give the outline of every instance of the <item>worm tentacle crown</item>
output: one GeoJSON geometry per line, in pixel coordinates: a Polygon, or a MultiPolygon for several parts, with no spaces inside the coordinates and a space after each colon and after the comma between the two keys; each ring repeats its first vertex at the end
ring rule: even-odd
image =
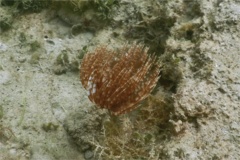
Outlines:
{"type": "Polygon", "coordinates": [[[94,52],[86,54],[83,59],[80,68],[80,79],[84,88],[87,90],[89,99],[93,102],[98,106],[110,110],[112,114],[117,115],[125,113],[130,111],[136,107],[138,103],[147,97],[156,85],[159,78],[160,65],[155,55],[150,55],[147,53],[148,49],[143,47],[144,46],[134,44],[132,47],[125,47],[121,48],[118,52],[107,49],[107,47],[100,47],[96,48],[94,52]]]}

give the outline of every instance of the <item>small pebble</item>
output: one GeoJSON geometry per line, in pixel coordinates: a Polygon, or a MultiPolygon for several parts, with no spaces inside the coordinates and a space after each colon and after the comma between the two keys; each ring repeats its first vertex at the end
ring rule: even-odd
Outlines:
{"type": "Polygon", "coordinates": [[[89,150],[87,150],[84,154],[84,158],[87,159],[89,159],[93,157],[93,152],[89,150]]]}
{"type": "Polygon", "coordinates": [[[5,84],[9,82],[11,78],[11,76],[9,72],[7,71],[0,71],[0,84],[5,84]]]}

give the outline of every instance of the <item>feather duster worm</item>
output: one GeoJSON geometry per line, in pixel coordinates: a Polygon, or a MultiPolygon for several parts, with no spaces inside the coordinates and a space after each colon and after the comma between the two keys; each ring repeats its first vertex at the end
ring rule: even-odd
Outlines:
{"type": "Polygon", "coordinates": [[[132,47],[124,47],[115,52],[106,48],[108,47],[100,47],[96,48],[94,52],[86,54],[83,59],[81,63],[80,70],[80,79],[83,86],[87,91],[89,99],[101,108],[105,108],[109,110],[113,115],[117,115],[125,113],[130,111],[136,107],[139,103],[141,101],[147,97],[156,85],[159,78],[160,66],[155,55],[147,55],[148,48],[144,48],[143,46],[134,44],[132,47]]]}

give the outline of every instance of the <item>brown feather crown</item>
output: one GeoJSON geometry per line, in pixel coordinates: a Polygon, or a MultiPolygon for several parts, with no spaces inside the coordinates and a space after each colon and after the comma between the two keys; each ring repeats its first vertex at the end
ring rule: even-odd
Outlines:
{"type": "Polygon", "coordinates": [[[94,52],[86,54],[83,59],[81,63],[80,72],[80,76],[81,82],[84,88],[88,91],[88,98],[98,106],[110,110],[112,114],[117,115],[125,113],[130,111],[136,107],[138,103],[147,97],[156,85],[159,78],[160,66],[155,55],[147,55],[148,48],[144,48],[143,46],[134,44],[131,48],[124,47],[116,51],[112,51],[104,47],[100,47],[96,48],[94,52]]]}

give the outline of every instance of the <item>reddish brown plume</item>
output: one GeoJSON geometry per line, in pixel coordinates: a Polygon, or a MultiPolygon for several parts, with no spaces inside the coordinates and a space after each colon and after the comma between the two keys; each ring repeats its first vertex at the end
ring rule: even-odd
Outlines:
{"type": "Polygon", "coordinates": [[[80,78],[83,86],[88,92],[88,98],[98,106],[110,110],[112,114],[117,115],[128,112],[135,108],[139,102],[146,98],[150,93],[155,86],[159,78],[160,66],[155,55],[151,55],[151,56],[147,54],[148,49],[144,48],[143,46],[137,45],[133,45],[131,48],[125,47],[117,51],[112,51],[104,47],[99,47],[92,53],[87,53],[84,57],[81,64],[80,71],[80,78]]]}

